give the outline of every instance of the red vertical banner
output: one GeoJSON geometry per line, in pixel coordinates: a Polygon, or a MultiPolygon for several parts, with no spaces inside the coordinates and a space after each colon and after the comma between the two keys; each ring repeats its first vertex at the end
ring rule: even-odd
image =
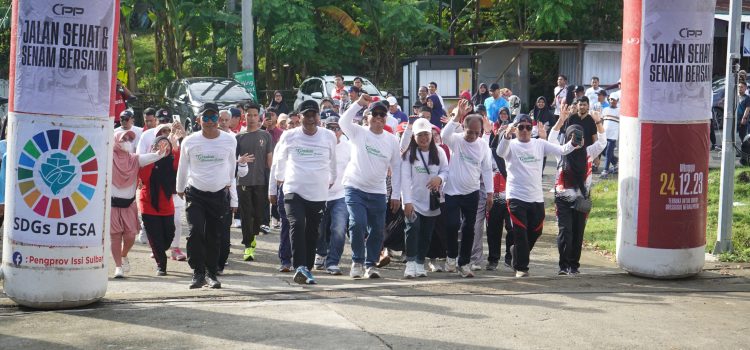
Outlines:
{"type": "Polygon", "coordinates": [[[624,1],[623,24],[621,86],[621,99],[620,106],[621,110],[620,115],[624,117],[638,117],[640,68],[642,1],[640,0],[624,1]]]}

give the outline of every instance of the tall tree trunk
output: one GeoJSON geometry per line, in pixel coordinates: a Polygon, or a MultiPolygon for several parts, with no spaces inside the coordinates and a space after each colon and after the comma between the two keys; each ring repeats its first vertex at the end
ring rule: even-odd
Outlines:
{"type": "Polygon", "coordinates": [[[154,36],[155,54],[154,73],[158,74],[161,71],[163,58],[162,43],[162,32],[158,24],[154,24],[154,36]]]}
{"type": "MultiPolygon", "coordinates": [[[[232,44],[226,47],[226,55],[227,77],[233,77],[233,73],[237,72],[239,68],[237,47],[232,44]]],[[[227,0],[226,7],[226,12],[235,14],[237,9],[235,0],[227,0]]],[[[227,37],[232,37],[236,32],[236,26],[227,23],[227,37]]]]}
{"type": "Polygon", "coordinates": [[[128,89],[132,92],[138,92],[137,83],[136,68],[133,57],[132,39],[127,23],[127,17],[121,21],[120,32],[122,36],[125,53],[125,57],[127,69],[128,79],[128,89]]]}

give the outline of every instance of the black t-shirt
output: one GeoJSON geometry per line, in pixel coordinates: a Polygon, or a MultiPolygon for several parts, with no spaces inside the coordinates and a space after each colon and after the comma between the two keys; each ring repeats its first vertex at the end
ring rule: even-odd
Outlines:
{"type": "Polygon", "coordinates": [[[594,144],[593,138],[597,133],[596,123],[590,115],[586,115],[583,119],[577,114],[573,116],[570,116],[563,126],[565,131],[569,125],[579,125],[583,128],[584,132],[584,137],[585,147],[594,144]]]}

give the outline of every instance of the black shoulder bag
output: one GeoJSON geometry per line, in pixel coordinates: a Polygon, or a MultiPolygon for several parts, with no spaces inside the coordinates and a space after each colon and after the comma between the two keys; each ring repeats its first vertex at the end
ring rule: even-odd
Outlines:
{"type": "MultiPolygon", "coordinates": [[[[429,206],[430,210],[434,211],[440,209],[440,193],[437,191],[430,190],[429,206]]],[[[426,162],[425,161],[421,151],[417,150],[419,154],[423,164],[428,174],[429,176],[430,174],[429,167],[428,167],[426,162]]]]}

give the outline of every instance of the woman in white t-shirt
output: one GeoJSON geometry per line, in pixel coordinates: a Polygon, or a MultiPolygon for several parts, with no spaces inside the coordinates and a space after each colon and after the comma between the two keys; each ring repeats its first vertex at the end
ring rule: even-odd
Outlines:
{"type": "Polygon", "coordinates": [[[404,213],[406,225],[405,232],[405,252],[407,261],[404,273],[405,278],[423,277],[427,276],[424,264],[437,217],[440,215],[440,191],[448,173],[448,162],[445,152],[437,146],[432,138],[432,126],[428,120],[419,118],[412,127],[413,135],[408,146],[402,154],[401,179],[401,194],[404,207],[404,213]]]}

